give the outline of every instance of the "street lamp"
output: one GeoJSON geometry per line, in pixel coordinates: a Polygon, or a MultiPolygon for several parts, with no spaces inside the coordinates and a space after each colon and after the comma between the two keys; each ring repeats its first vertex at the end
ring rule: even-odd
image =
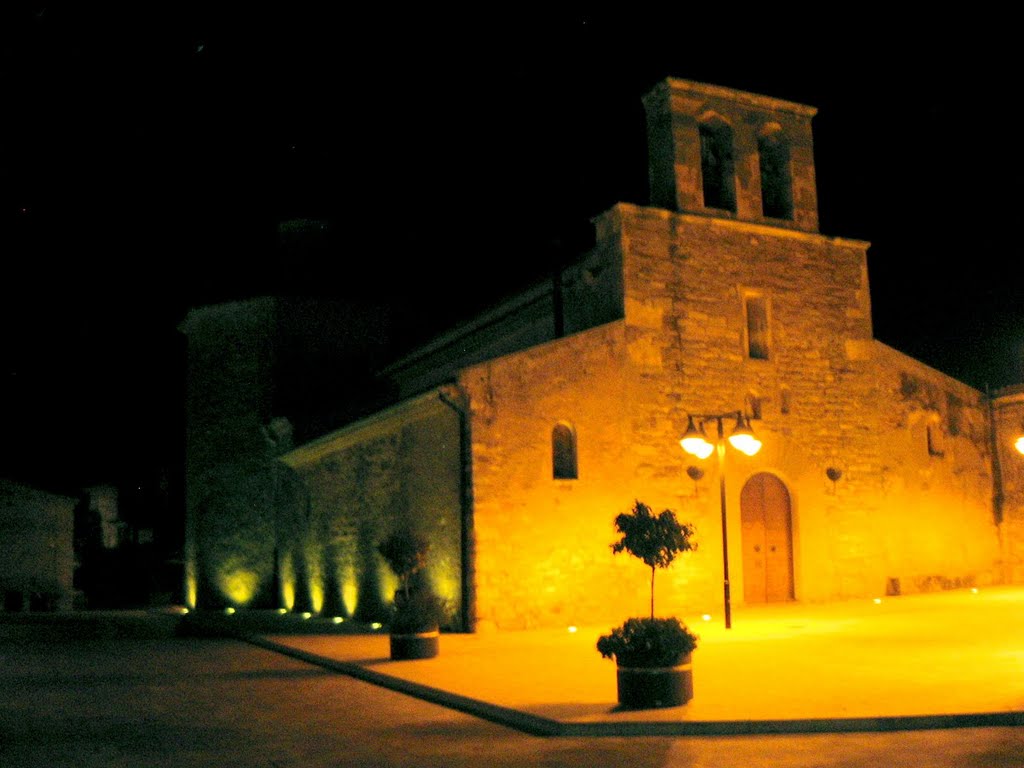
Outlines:
{"type": "Polygon", "coordinates": [[[1017,451],[1024,455],[1024,436],[1019,436],[1015,441],[1014,445],[1017,451]]]}
{"type": "Polygon", "coordinates": [[[685,451],[702,459],[707,458],[713,451],[717,450],[721,516],[723,556],[724,594],[725,628],[731,628],[731,601],[727,533],[726,494],[724,468],[725,440],[723,423],[724,419],[736,419],[736,425],[728,437],[728,442],[736,449],[749,456],[753,456],[760,450],[762,443],[754,435],[747,418],[741,410],[720,414],[688,414],[688,426],[680,442],[685,451]],[[713,420],[717,427],[717,438],[714,444],[709,442],[704,431],[704,424],[713,420]]]}

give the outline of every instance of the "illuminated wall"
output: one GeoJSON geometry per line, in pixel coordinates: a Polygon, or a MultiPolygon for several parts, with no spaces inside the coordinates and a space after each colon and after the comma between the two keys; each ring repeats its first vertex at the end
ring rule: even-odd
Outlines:
{"type": "Polygon", "coordinates": [[[240,462],[221,468],[207,477],[204,486],[205,492],[197,506],[195,529],[195,557],[193,568],[198,608],[236,607],[271,608],[281,605],[306,610],[311,600],[305,577],[304,543],[309,535],[307,492],[298,476],[286,465],[269,458],[240,462]]]}
{"type": "Polygon", "coordinates": [[[610,554],[613,518],[637,498],[695,524],[699,547],[657,577],[659,612],[721,615],[722,594],[720,512],[716,461],[696,461],[678,447],[688,413],[722,413],[740,408],[761,414],[753,424],[765,447],[753,458],[729,450],[725,468],[733,602],[744,603],[741,490],[753,475],[766,471],[783,482],[791,498],[794,597],[814,602],[998,582],[998,535],[991,512],[991,474],[984,398],[980,393],[872,339],[864,243],[620,205],[598,220],[599,241],[588,267],[611,292],[621,285],[624,319],[468,368],[460,379],[471,401],[477,619],[482,627],[515,628],[612,621],[645,612],[648,576],[642,564],[610,554]],[[742,298],[749,289],[770,297],[771,347],[768,361],[747,356],[742,298]],[[560,421],[573,425],[578,439],[579,478],[562,480],[553,477],[551,431],[560,421]],[[689,465],[704,471],[696,480],[685,473],[689,465]]]}
{"type": "Polygon", "coordinates": [[[1024,385],[1006,388],[996,393],[993,404],[992,412],[996,427],[997,464],[1000,470],[1000,483],[995,490],[999,495],[997,516],[1001,521],[1001,536],[1002,566],[1005,580],[1017,583],[1024,582],[1024,456],[1015,447],[1015,443],[1024,433],[1024,385]]]}
{"type": "MultiPolygon", "coordinates": [[[[620,615],[625,605],[641,610],[647,595],[649,574],[643,566],[611,556],[612,517],[630,506],[638,491],[624,444],[625,338],[622,323],[613,323],[468,369],[460,379],[471,400],[474,503],[476,614],[479,627],[520,628],[584,623],[614,613],[620,615]],[[578,479],[553,479],[552,429],[565,421],[575,430],[578,448],[578,479]]],[[[644,498],[652,504],[664,501],[647,493],[644,498]]]]}
{"type": "Polygon", "coordinates": [[[270,375],[273,365],[272,338],[277,314],[271,298],[206,307],[192,311],[179,329],[188,336],[188,369],[186,385],[186,514],[184,599],[190,608],[250,605],[260,591],[272,591],[274,538],[269,493],[266,438],[261,428],[270,418],[272,391],[270,375]]]}
{"type": "Polygon", "coordinates": [[[370,621],[383,620],[398,583],[377,551],[377,546],[393,531],[407,527],[426,538],[430,546],[426,577],[434,591],[451,605],[450,625],[459,626],[462,604],[462,551],[461,438],[459,414],[434,391],[303,446],[281,458],[300,474],[310,498],[309,534],[305,540],[303,554],[313,595],[323,601],[323,611],[370,621]]]}
{"type": "Polygon", "coordinates": [[[897,579],[902,593],[988,584],[1002,580],[999,562],[999,534],[992,508],[993,483],[991,457],[991,436],[986,399],[981,393],[878,342],[874,350],[877,390],[874,404],[880,416],[877,480],[878,515],[869,522],[879,549],[873,581],[897,579]]]}

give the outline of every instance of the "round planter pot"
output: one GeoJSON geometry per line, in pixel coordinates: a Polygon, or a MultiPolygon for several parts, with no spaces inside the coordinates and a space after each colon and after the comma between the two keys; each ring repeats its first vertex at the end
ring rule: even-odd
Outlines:
{"type": "Polygon", "coordinates": [[[622,707],[634,709],[679,706],[689,701],[693,696],[693,689],[691,655],[686,655],[673,667],[648,668],[619,666],[617,670],[618,700],[622,707]]]}
{"type": "Polygon", "coordinates": [[[439,631],[435,630],[430,632],[411,634],[390,634],[390,656],[392,660],[423,659],[432,658],[438,655],[439,649],[439,631]]]}

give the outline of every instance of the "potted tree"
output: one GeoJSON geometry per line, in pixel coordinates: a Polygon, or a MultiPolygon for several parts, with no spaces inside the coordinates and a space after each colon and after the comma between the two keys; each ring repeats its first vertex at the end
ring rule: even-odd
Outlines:
{"type": "Polygon", "coordinates": [[[440,623],[444,612],[443,603],[422,580],[421,573],[425,567],[428,548],[426,540],[403,530],[392,535],[379,545],[378,550],[398,578],[399,586],[395,593],[389,625],[390,655],[393,660],[433,658],[439,654],[440,623]]]}
{"type": "Polygon", "coordinates": [[[655,618],[654,605],[655,569],[668,567],[679,553],[693,550],[696,546],[691,540],[694,530],[692,525],[679,522],[673,511],[667,509],[654,516],[649,506],[637,500],[629,513],[621,513],[615,519],[615,526],[622,538],[611,546],[614,553],[626,552],[641,560],[651,569],[650,596],[650,617],[634,617],[597,640],[597,649],[604,658],[614,658],[616,662],[618,699],[621,706],[629,708],[646,708],[683,705],[693,697],[691,654],[697,645],[698,638],[677,617],[655,618]]]}

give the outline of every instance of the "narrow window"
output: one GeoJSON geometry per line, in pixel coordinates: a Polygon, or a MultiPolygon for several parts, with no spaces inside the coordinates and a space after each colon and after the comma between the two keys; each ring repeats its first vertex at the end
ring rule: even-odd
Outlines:
{"type": "Polygon", "coordinates": [[[926,432],[928,455],[935,457],[944,457],[945,453],[941,446],[939,432],[938,428],[928,425],[926,428],[926,432]]]}
{"type": "Polygon", "coordinates": [[[788,387],[782,386],[780,393],[780,410],[782,414],[787,415],[790,413],[792,406],[792,396],[791,391],[788,387]]]}
{"type": "Polygon", "coordinates": [[[763,398],[755,396],[752,393],[747,395],[747,401],[749,405],[749,415],[752,420],[762,420],[762,410],[763,398]]]}
{"type": "Polygon", "coordinates": [[[578,479],[576,434],[572,426],[560,421],[552,430],[553,479],[578,479]]]}
{"type": "Polygon", "coordinates": [[[729,211],[735,213],[736,207],[733,152],[733,136],[731,128],[723,121],[717,118],[701,124],[699,128],[701,151],[701,160],[704,206],[729,211]]]}
{"type": "Polygon", "coordinates": [[[747,356],[751,359],[768,360],[769,356],[768,321],[767,302],[764,296],[746,296],[745,301],[747,347],[747,356]]]}
{"type": "Polygon", "coordinates": [[[761,180],[762,212],[765,217],[790,220],[793,216],[792,187],[789,146],[778,127],[774,125],[759,137],[758,146],[761,180]]]}

